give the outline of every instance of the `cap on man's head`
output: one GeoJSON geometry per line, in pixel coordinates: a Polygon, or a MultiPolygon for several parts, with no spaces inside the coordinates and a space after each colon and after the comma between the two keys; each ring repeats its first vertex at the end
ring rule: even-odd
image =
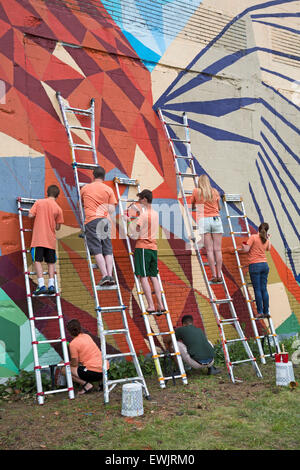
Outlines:
{"type": "Polygon", "coordinates": [[[137,194],[137,196],[141,199],[142,199],[146,198],[149,204],[150,203],[152,202],[153,196],[152,191],[147,189],[144,189],[144,190],[137,194]]]}

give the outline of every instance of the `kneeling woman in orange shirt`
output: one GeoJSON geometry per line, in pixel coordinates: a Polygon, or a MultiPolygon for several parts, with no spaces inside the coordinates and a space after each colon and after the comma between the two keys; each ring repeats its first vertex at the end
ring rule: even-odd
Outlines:
{"type": "Polygon", "coordinates": [[[199,232],[204,234],[204,245],[206,249],[208,262],[211,270],[212,276],[211,283],[222,282],[221,269],[222,271],[222,251],[221,247],[222,243],[223,228],[221,219],[219,214],[220,208],[220,197],[219,193],[216,189],[211,187],[209,179],[207,175],[203,174],[199,176],[198,183],[198,188],[193,189],[191,204],[192,202],[192,210],[197,210],[197,220],[199,227],[199,232]]]}
{"type": "MultiPolygon", "coordinates": [[[[73,338],[69,345],[72,377],[73,381],[82,385],[82,389],[77,393],[80,395],[90,392],[93,388],[93,382],[99,382],[100,389],[102,385],[102,353],[91,337],[87,334],[81,332],[81,326],[79,321],[75,319],[68,321],[67,328],[70,334],[73,338]]],[[[109,364],[107,360],[107,369],[109,369],[109,364]]]]}
{"type": "Polygon", "coordinates": [[[270,250],[271,244],[269,240],[269,236],[267,233],[269,229],[269,225],[264,222],[259,227],[258,233],[250,236],[247,242],[243,242],[242,249],[243,252],[248,253],[249,268],[249,272],[254,291],[257,310],[257,318],[269,317],[269,297],[267,289],[267,284],[269,269],[265,252],[270,250]]]}

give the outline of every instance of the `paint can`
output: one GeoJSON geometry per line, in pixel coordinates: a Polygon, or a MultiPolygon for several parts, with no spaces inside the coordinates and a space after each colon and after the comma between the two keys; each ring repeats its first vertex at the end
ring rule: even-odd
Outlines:
{"type": "Polygon", "coordinates": [[[123,385],[122,390],[122,408],[121,413],[123,416],[134,417],[144,415],[143,404],[142,385],[139,383],[131,383],[123,385]]]}
{"type": "Polygon", "coordinates": [[[295,380],[292,362],[288,361],[287,363],[281,362],[276,362],[276,385],[281,386],[289,386],[291,382],[295,382],[295,380]]]}

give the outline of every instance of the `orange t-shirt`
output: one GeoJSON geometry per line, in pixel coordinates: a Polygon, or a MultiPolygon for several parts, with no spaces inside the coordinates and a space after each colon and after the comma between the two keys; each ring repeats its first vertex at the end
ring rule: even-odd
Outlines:
{"type": "Polygon", "coordinates": [[[31,243],[31,247],[42,247],[56,250],[56,233],[55,235],[56,224],[61,224],[64,222],[62,209],[59,206],[54,199],[50,198],[45,199],[37,200],[32,207],[29,212],[31,214],[35,216],[34,221],[32,238],[31,243]]]}
{"type": "Polygon", "coordinates": [[[215,188],[212,189],[213,195],[213,200],[211,201],[204,201],[203,197],[199,197],[199,192],[198,188],[194,188],[192,195],[191,202],[191,203],[196,205],[197,215],[197,219],[205,217],[212,217],[219,216],[219,208],[218,201],[220,200],[220,196],[218,192],[215,188]],[[198,205],[203,205],[203,210],[202,207],[198,205]]]}
{"type": "Polygon", "coordinates": [[[248,258],[249,264],[264,262],[267,262],[265,251],[269,251],[271,245],[268,239],[264,244],[263,244],[260,238],[259,234],[252,234],[247,241],[247,245],[251,247],[248,253],[248,258]]]}
{"type": "MultiPolygon", "coordinates": [[[[89,335],[84,333],[81,333],[73,339],[69,345],[71,359],[77,359],[78,363],[80,363],[89,370],[97,372],[102,372],[102,354],[100,350],[93,340],[89,335]]],[[[109,363],[107,360],[107,369],[109,369],[109,363]]]]}
{"type": "Polygon", "coordinates": [[[136,248],[142,248],[146,249],[157,250],[157,244],[156,239],[159,226],[159,217],[157,212],[150,208],[142,212],[140,216],[136,219],[135,224],[140,227],[140,231],[138,233],[138,239],[136,243],[136,248]]]}
{"type": "Polygon", "coordinates": [[[85,225],[93,220],[100,218],[108,217],[109,213],[108,209],[109,205],[113,205],[118,204],[112,189],[101,181],[95,181],[82,187],[80,193],[84,208],[85,216],[85,225]]]}

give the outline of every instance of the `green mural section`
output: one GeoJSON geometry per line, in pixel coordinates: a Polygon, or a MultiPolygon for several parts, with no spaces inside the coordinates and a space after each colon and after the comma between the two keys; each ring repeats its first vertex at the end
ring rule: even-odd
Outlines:
{"type": "MultiPolygon", "coordinates": [[[[28,371],[33,370],[34,366],[31,341],[30,323],[27,317],[2,289],[0,289],[0,377],[10,377],[18,374],[20,370],[24,369],[28,371]]],[[[61,361],[60,357],[52,347],[48,344],[38,345],[39,349],[40,365],[55,364],[61,361]]],[[[41,341],[46,339],[43,335],[36,330],[37,340],[41,341]]]]}

